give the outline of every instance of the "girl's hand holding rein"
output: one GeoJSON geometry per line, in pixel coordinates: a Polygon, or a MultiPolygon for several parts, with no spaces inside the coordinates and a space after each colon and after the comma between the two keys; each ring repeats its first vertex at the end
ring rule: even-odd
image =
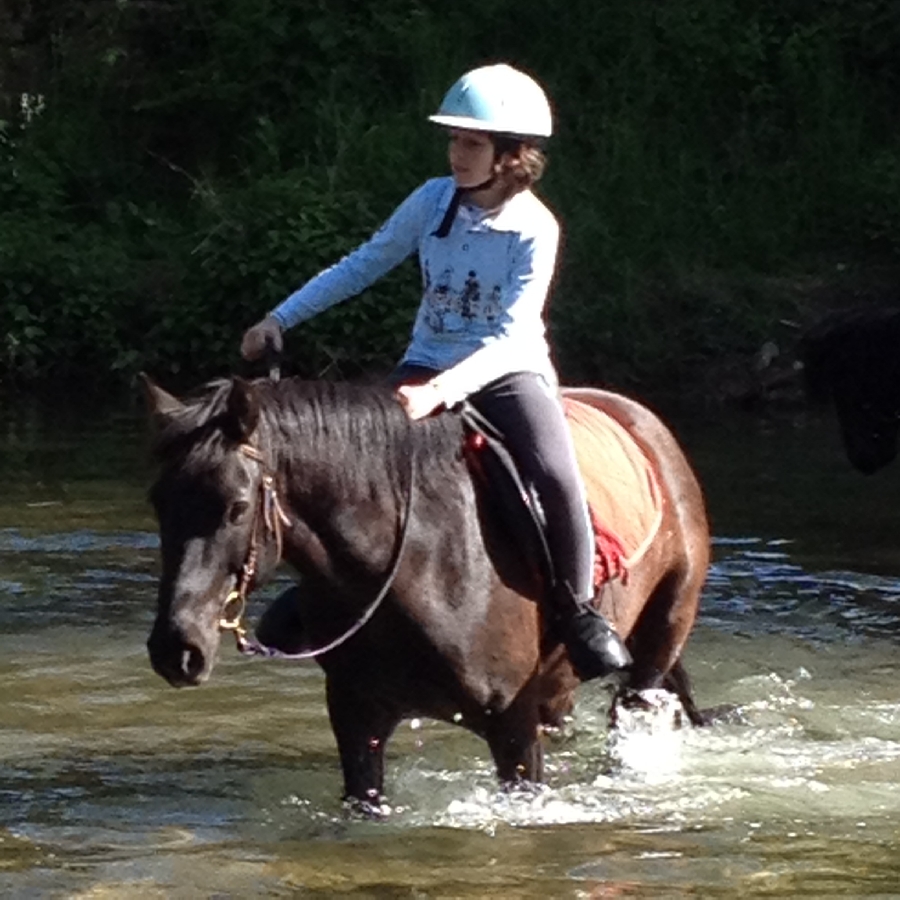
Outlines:
{"type": "Polygon", "coordinates": [[[254,361],[260,359],[265,352],[268,344],[279,346],[283,328],[274,316],[267,316],[248,329],[243,336],[240,349],[241,354],[246,361],[254,361]]]}

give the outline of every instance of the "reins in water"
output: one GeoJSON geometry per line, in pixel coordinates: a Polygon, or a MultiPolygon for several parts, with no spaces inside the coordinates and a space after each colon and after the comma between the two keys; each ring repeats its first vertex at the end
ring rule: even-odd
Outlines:
{"type": "MultiPolygon", "coordinates": [[[[261,521],[267,534],[274,535],[277,549],[276,564],[281,559],[283,547],[282,527],[291,524],[278,498],[274,475],[264,470],[260,485],[260,499],[250,538],[248,552],[236,586],[226,597],[219,622],[220,630],[234,632],[237,650],[244,655],[284,659],[310,659],[334,649],[350,639],[369,621],[384,600],[398,572],[410,526],[415,487],[415,453],[410,447],[409,456],[410,463],[408,486],[403,522],[400,528],[393,561],[384,584],[377,595],[354,624],[345,632],[325,645],[313,649],[289,653],[264,644],[249,636],[243,622],[246,600],[257,572],[259,529],[261,521]],[[229,616],[229,608],[233,604],[234,612],[229,616]]],[[[248,444],[242,444],[239,451],[264,467],[264,457],[258,449],[248,444]]]]}

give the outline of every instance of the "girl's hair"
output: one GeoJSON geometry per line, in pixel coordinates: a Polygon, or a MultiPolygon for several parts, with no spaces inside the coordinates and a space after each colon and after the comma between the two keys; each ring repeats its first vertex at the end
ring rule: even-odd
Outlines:
{"type": "Polygon", "coordinates": [[[517,135],[493,134],[490,135],[497,157],[506,155],[504,167],[501,177],[505,180],[509,188],[509,196],[532,187],[542,176],[547,164],[547,160],[540,139],[526,138],[517,135]]]}

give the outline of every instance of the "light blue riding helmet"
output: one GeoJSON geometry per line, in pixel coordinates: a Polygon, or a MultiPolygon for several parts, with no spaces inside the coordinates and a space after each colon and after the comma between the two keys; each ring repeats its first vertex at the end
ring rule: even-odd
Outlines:
{"type": "Polygon", "coordinates": [[[430,121],[446,126],[528,137],[546,138],[552,134],[552,112],[547,96],[539,84],[528,75],[506,64],[495,64],[474,69],[463,75],[447,92],[436,114],[428,117],[430,121]]]}

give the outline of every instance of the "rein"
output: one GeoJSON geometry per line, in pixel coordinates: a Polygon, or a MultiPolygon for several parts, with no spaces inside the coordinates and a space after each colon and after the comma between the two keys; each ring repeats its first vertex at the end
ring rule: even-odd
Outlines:
{"type": "Polygon", "coordinates": [[[260,500],[250,537],[248,552],[235,588],[225,598],[219,623],[220,630],[234,632],[237,650],[244,655],[286,659],[310,659],[334,649],[351,638],[369,621],[384,600],[398,572],[410,525],[415,488],[415,453],[410,449],[409,480],[403,522],[400,528],[393,560],[384,584],[375,598],[366,608],[358,620],[345,632],[323,646],[294,653],[288,653],[261,643],[248,635],[243,620],[247,598],[258,570],[260,521],[267,534],[274,535],[277,549],[276,564],[282,558],[283,544],[283,527],[291,525],[290,519],[284,511],[277,493],[274,475],[265,469],[264,457],[257,448],[249,444],[242,444],[239,451],[264,468],[260,486],[260,500]],[[234,611],[229,615],[229,609],[233,605],[234,611]]]}

